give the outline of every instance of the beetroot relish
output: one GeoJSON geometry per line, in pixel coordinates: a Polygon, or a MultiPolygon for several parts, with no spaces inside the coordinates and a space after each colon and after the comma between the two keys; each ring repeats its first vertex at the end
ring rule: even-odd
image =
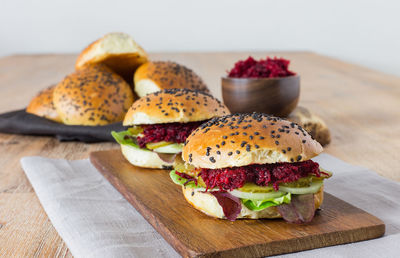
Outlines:
{"type": "Polygon", "coordinates": [[[235,63],[235,66],[229,71],[228,76],[234,78],[268,78],[285,77],[290,76],[296,74],[293,72],[288,70],[288,68],[290,61],[282,58],[275,58],[277,57],[271,58],[267,57],[264,61],[263,59],[257,61],[250,56],[245,61],[241,60],[235,63]]]}
{"type": "Polygon", "coordinates": [[[310,160],[302,162],[290,163],[280,163],[257,165],[251,165],[239,167],[216,169],[201,169],[199,176],[201,176],[207,187],[209,189],[216,187],[220,188],[222,190],[231,190],[242,187],[245,183],[250,182],[254,183],[260,186],[265,186],[272,185],[275,191],[279,190],[279,183],[287,183],[295,181],[303,177],[307,177],[309,175],[313,175],[320,177],[321,173],[319,169],[319,164],[310,160]]]}
{"type": "Polygon", "coordinates": [[[193,131],[202,124],[202,121],[199,122],[181,123],[150,124],[152,125],[142,125],[143,130],[142,134],[144,135],[141,137],[137,137],[137,141],[140,148],[144,148],[147,143],[161,142],[162,141],[178,143],[183,143],[186,139],[191,133],[193,131]]]}

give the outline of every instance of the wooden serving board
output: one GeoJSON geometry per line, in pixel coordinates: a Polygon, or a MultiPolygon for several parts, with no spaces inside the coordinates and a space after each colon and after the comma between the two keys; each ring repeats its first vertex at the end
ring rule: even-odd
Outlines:
{"type": "Polygon", "coordinates": [[[126,161],[119,150],[93,152],[89,155],[92,163],[104,176],[181,255],[185,257],[257,257],[287,253],[365,240],[380,237],[385,233],[385,225],[381,220],[329,194],[325,194],[325,200],[321,211],[318,211],[312,222],[306,225],[290,224],[281,219],[269,220],[239,220],[232,222],[209,217],[189,205],[185,200],[179,186],[175,185],[169,177],[169,171],[139,168],[132,165],[126,161]]]}

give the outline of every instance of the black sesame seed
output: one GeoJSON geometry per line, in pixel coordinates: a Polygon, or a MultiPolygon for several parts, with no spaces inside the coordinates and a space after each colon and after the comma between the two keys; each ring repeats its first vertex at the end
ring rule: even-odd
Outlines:
{"type": "Polygon", "coordinates": [[[300,161],[302,158],[302,156],[300,155],[297,157],[297,161],[300,161]]]}
{"type": "Polygon", "coordinates": [[[226,139],[227,139],[227,136],[224,136],[221,138],[226,139]]]}
{"type": "Polygon", "coordinates": [[[216,147],[219,148],[220,148],[220,145],[217,144],[216,147]]]}
{"type": "Polygon", "coordinates": [[[214,157],[210,157],[209,160],[213,163],[217,162],[216,161],[214,157]]]}
{"type": "Polygon", "coordinates": [[[249,153],[251,149],[251,146],[248,144],[247,143],[246,149],[249,153]]]}
{"type": "Polygon", "coordinates": [[[237,152],[235,153],[240,154],[240,151],[238,150],[235,151],[237,152]]]}
{"type": "Polygon", "coordinates": [[[245,146],[247,142],[246,141],[242,141],[241,146],[242,147],[244,147],[245,146]]]}
{"type": "Polygon", "coordinates": [[[232,152],[228,152],[228,156],[231,156],[233,153],[232,152]]]}
{"type": "Polygon", "coordinates": [[[219,151],[215,152],[219,155],[222,153],[219,151]]]}
{"type": "Polygon", "coordinates": [[[278,145],[279,145],[279,141],[275,141],[275,144],[278,145]]]}
{"type": "Polygon", "coordinates": [[[221,144],[222,146],[225,145],[225,141],[222,141],[221,144]]]}
{"type": "Polygon", "coordinates": [[[291,149],[293,148],[289,147],[288,146],[287,151],[291,151],[291,149]]]}
{"type": "Polygon", "coordinates": [[[294,159],[292,158],[289,160],[292,162],[294,162],[294,159]]]}
{"type": "Polygon", "coordinates": [[[259,147],[259,145],[256,144],[255,147],[257,150],[259,147]]]}
{"type": "Polygon", "coordinates": [[[259,132],[254,132],[254,135],[259,135],[259,132]]]}
{"type": "Polygon", "coordinates": [[[284,149],[282,149],[282,153],[284,153],[285,155],[286,151],[285,149],[284,149]]]}

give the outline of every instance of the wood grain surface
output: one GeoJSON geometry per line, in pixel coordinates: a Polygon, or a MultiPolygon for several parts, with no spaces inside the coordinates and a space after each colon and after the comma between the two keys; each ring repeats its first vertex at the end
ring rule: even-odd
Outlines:
{"type": "Polygon", "coordinates": [[[90,161],[111,183],[183,257],[259,257],[293,252],[346,243],[355,242],[382,236],[385,231],[385,225],[377,218],[329,194],[325,194],[325,200],[321,209],[310,224],[304,225],[290,224],[281,219],[273,220],[237,220],[233,222],[208,217],[188,204],[183,196],[181,187],[174,184],[170,178],[168,170],[147,169],[136,167],[127,162],[119,150],[109,150],[90,153],[90,161]]]}
{"type": "MultiPolygon", "coordinates": [[[[268,56],[281,56],[291,60],[291,69],[301,75],[301,92],[299,105],[304,106],[323,118],[331,130],[332,142],[324,151],[347,162],[369,168],[386,177],[400,181],[400,86],[400,78],[388,75],[362,67],[308,52],[251,53],[256,58],[268,56]]],[[[20,157],[37,155],[54,158],[80,159],[88,157],[90,151],[118,148],[116,144],[109,143],[101,144],[61,143],[49,137],[35,137],[0,134],[0,257],[71,257],[70,253],[48,219],[20,166],[19,161],[20,157]]],[[[38,91],[61,80],[66,74],[73,71],[76,55],[19,55],[0,58],[0,113],[25,107],[38,91]]],[[[221,77],[239,59],[246,58],[250,53],[163,53],[149,55],[154,60],[171,60],[185,64],[201,75],[215,96],[221,99],[220,83],[221,77]]]]}

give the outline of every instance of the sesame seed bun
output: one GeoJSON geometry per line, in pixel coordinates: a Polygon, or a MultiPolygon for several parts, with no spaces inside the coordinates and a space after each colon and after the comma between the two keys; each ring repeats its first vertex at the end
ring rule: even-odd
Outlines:
{"type": "Polygon", "coordinates": [[[139,97],[142,97],[150,93],[151,93],[166,89],[181,88],[185,88],[202,91],[209,94],[209,90],[200,77],[191,70],[183,65],[167,61],[157,61],[155,62],[149,62],[142,65],[138,68],[134,75],[134,79],[135,91],[139,97]]]}
{"type": "MultiPolygon", "coordinates": [[[[219,204],[216,198],[211,194],[207,192],[197,191],[195,189],[182,187],[183,192],[184,196],[189,203],[195,208],[210,216],[222,219],[226,219],[223,212],[222,208],[219,204]]],[[[256,219],[266,219],[281,218],[281,216],[275,207],[269,207],[260,211],[253,211],[242,205],[242,208],[237,218],[256,219]]],[[[321,205],[323,201],[323,187],[314,195],[314,199],[315,209],[318,209],[321,205]]]]}
{"type": "Polygon", "coordinates": [[[55,85],[52,86],[47,88],[39,92],[31,101],[26,109],[26,112],[29,113],[57,122],[62,122],[55,108],[53,101],[53,93],[55,86],[55,85]]]}
{"type": "Polygon", "coordinates": [[[101,63],[106,65],[118,74],[124,78],[127,82],[132,83],[133,74],[139,66],[147,61],[147,54],[129,35],[122,33],[110,33],[92,43],[82,51],[77,60],[75,66],[77,70],[89,64],[94,64],[101,63]]]}
{"type": "Polygon", "coordinates": [[[225,115],[230,113],[226,106],[217,99],[210,95],[203,92],[186,89],[170,89],[150,94],[137,100],[131,107],[125,117],[123,124],[127,126],[131,125],[150,124],[171,123],[176,122],[184,123],[208,120],[214,117],[225,115]]]}
{"type": "Polygon", "coordinates": [[[64,124],[73,125],[86,125],[91,126],[100,125],[104,125],[115,122],[122,121],[126,112],[134,100],[132,91],[129,85],[119,76],[102,64],[87,66],[65,77],[56,87],[53,94],[53,99],[56,110],[64,124]]]}
{"type": "Polygon", "coordinates": [[[171,168],[172,163],[168,163],[162,160],[157,154],[157,153],[146,149],[142,149],[133,147],[126,145],[121,145],[121,151],[124,157],[132,164],[136,166],[147,168],[151,168],[162,169],[171,168]]]}
{"type": "Polygon", "coordinates": [[[213,119],[203,124],[188,137],[185,143],[182,153],[183,160],[196,167],[214,169],[228,167],[238,167],[253,164],[261,164],[283,162],[296,162],[308,160],[322,152],[322,146],[316,141],[300,126],[289,121],[259,113],[252,114],[238,114],[230,115],[213,119]]]}

